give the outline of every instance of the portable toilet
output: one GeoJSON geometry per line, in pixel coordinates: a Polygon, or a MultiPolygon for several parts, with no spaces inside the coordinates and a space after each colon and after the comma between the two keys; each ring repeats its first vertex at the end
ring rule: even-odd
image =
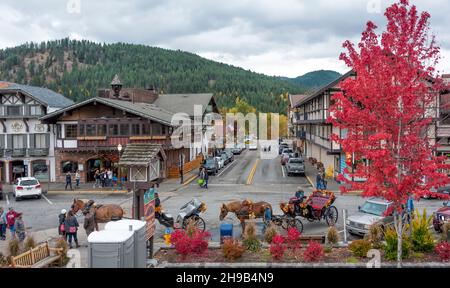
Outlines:
{"type": "Polygon", "coordinates": [[[147,242],[146,244],[147,222],[143,221],[131,219],[123,219],[118,221],[112,221],[108,222],[105,226],[105,230],[114,231],[112,230],[130,231],[130,225],[132,230],[134,233],[134,268],[146,268],[147,256],[147,242]]]}
{"type": "Polygon", "coordinates": [[[220,226],[220,243],[223,244],[224,240],[227,238],[233,238],[233,224],[231,223],[222,223],[220,226]]]}
{"type": "Polygon", "coordinates": [[[88,238],[88,260],[89,268],[133,268],[134,264],[134,231],[116,230],[103,230],[101,231],[95,231],[90,234],[88,238]]]}

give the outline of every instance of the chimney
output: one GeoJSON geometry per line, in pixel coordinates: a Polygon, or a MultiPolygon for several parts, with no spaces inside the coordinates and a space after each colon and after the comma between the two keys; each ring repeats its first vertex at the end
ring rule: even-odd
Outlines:
{"type": "Polygon", "coordinates": [[[115,98],[119,98],[121,89],[122,89],[122,84],[120,80],[118,75],[116,74],[113,79],[111,83],[111,87],[113,91],[113,97],[115,98]]]}

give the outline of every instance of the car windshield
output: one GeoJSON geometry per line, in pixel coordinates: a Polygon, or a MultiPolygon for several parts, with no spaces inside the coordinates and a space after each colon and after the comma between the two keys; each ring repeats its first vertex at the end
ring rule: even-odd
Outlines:
{"type": "Polygon", "coordinates": [[[215,160],[210,158],[211,159],[206,159],[205,164],[208,165],[214,165],[215,164],[215,160]]]}
{"type": "Polygon", "coordinates": [[[362,212],[371,214],[379,216],[383,216],[387,208],[387,205],[385,204],[376,203],[368,201],[364,203],[364,204],[361,208],[361,210],[362,212]]]}
{"type": "Polygon", "coordinates": [[[303,160],[301,159],[290,159],[289,163],[303,163],[303,160]]]}
{"type": "Polygon", "coordinates": [[[283,153],[289,153],[289,154],[294,152],[290,149],[284,149],[283,153]]]}
{"type": "Polygon", "coordinates": [[[33,186],[38,184],[38,181],[36,180],[22,180],[21,182],[20,180],[20,185],[23,186],[33,186]]]}

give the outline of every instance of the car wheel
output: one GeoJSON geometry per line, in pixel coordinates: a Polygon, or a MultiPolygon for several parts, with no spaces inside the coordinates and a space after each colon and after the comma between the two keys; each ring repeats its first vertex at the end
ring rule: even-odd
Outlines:
{"type": "Polygon", "coordinates": [[[16,202],[21,200],[21,198],[19,197],[15,197],[15,200],[16,202]]]}
{"type": "Polygon", "coordinates": [[[42,195],[40,193],[38,196],[37,194],[37,199],[41,199],[42,197],[42,195]]]}

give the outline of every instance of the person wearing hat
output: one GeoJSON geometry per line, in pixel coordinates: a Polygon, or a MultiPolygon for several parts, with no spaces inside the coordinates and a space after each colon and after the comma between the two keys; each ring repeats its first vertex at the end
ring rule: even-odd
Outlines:
{"type": "Polygon", "coordinates": [[[67,211],[66,209],[62,209],[58,217],[58,223],[59,221],[58,228],[58,234],[63,237],[66,238],[65,223],[64,225],[66,218],[67,211]]]}
{"type": "Polygon", "coordinates": [[[11,237],[14,238],[15,238],[15,222],[18,213],[12,208],[14,207],[9,207],[8,211],[6,215],[7,223],[7,225],[11,233],[11,237]]]}
{"type": "Polygon", "coordinates": [[[15,229],[19,242],[23,242],[25,238],[26,235],[25,230],[25,225],[21,215],[24,213],[17,213],[17,216],[15,222],[15,229]]]}

